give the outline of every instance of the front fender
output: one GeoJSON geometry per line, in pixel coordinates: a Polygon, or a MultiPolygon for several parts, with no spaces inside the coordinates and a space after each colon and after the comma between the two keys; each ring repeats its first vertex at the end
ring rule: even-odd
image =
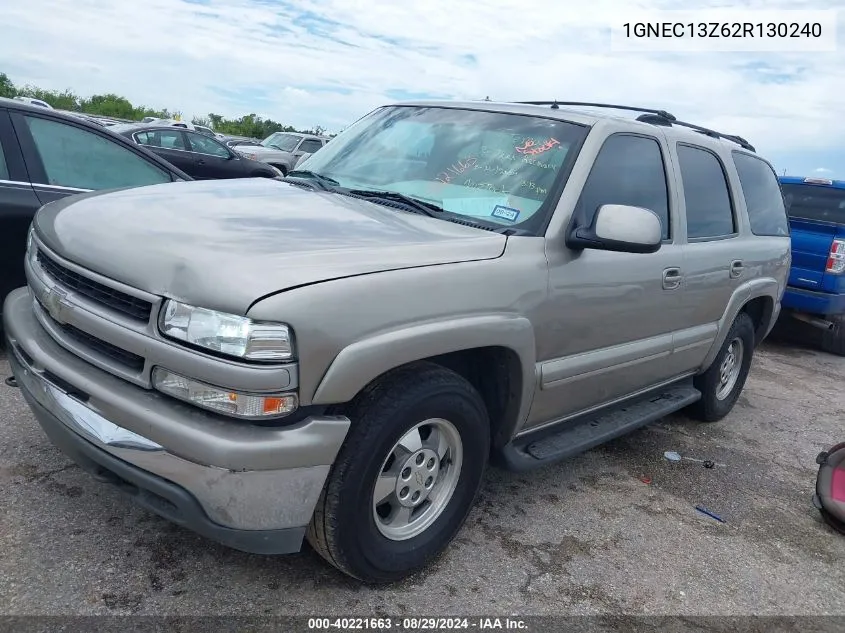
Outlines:
{"type": "Polygon", "coordinates": [[[511,315],[477,315],[424,323],[376,334],[351,344],[340,351],[330,365],[315,392],[311,403],[316,405],[349,402],[368,384],[381,375],[404,364],[442,354],[482,347],[505,347],[516,353],[520,361],[522,377],[522,390],[518,420],[524,419],[527,415],[535,385],[535,338],[531,322],[523,317],[511,315]]]}

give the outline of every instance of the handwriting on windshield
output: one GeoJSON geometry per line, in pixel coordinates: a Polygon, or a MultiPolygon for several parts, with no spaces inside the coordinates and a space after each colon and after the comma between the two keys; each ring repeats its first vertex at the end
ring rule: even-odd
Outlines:
{"type": "Polygon", "coordinates": [[[475,168],[478,162],[476,156],[470,156],[462,160],[457,161],[438,174],[435,179],[439,182],[446,184],[450,182],[454,176],[460,175],[471,169],[475,168]]]}
{"type": "Polygon", "coordinates": [[[550,138],[542,144],[537,144],[534,139],[527,139],[521,146],[517,146],[513,149],[518,153],[525,155],[536,155],[548,151],[554,147],[560,145],[560,142],[553,138],[550,138]]]}
{"type": "Polygon", "coordinates": [[[498,193],[507,194],[509,193],[508,189],[500,185],[496,185],[495,183],[483,182],[476,181],[470,178],[463,181],[463,186],[486,190],[498,193]]]}

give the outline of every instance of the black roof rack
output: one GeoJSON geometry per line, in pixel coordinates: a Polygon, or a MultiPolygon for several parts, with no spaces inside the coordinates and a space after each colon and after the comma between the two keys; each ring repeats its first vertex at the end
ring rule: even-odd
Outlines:
{"type": "Polygon", "coordinates": [[[528,105],[547,105],[554,109],[559,109],[559,106],[581,106],[625,110],[643,113],[635,120],[655,125],[670,127],[674,125],[688,128],[713,138],[720,138],[731,141],[752,152],[756,152],[755,148],[743,138],[737,135],[724,134],[711,129],[678,120],[675,116],[664,110],[659,110],[623,105],[586,102],[556,101],[521,101],[516,103],[528,105]]]}

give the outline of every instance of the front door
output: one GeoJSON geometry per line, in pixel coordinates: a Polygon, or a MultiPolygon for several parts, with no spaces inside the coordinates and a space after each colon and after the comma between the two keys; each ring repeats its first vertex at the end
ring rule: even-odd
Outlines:
{"type": "Polygon", "coordinates": [[[609,136],[599,151],[574,212],[584,219],[604,204],[622,204],[647,208],[658,214],[663,224],[664,240],[660,250],[652,254],[632,254],[594,250],[572,251],[563,244],[546,243],[549,266],[549,299],[538,332],[539,388],[534,400],[527,427],[574,415],[671,380],[679,371],[671,361],[674,331],[680,326],[679,317],[682,307],[683,245],[677,244],[666,174],[667,147],[663,138],[620,133],[609,136]]]}

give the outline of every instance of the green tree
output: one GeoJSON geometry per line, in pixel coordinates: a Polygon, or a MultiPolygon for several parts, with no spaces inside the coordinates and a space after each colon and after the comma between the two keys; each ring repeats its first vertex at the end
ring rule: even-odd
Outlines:
{"type": "Polygon", "coordinates": [[[5,73],[0,73],[0,97],[12,98],[17,96],[17,90],[12,82],[5,73]]]}
{"type": "Polygon", "coordinates": [[[39,99],[46,102],[56,109],[64,110],[79,111],[79,102],[77,96],[68,89],[62,91],[41,89],[41,88],[27,84],[18,90],[18,95],[39,99]]]}

